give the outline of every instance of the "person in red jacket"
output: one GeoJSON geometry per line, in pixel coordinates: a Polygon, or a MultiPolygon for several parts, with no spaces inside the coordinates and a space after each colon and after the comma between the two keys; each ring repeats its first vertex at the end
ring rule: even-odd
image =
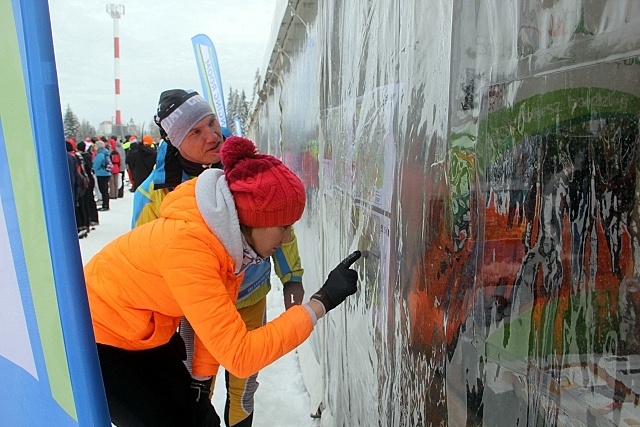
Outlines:
{"type": "Polygon", "coordinates": [[[221,154],[225,169],[207,169],[199,176],[180,185],[165,198],[160,209],[161,218],[135,228],[104,247],[85,267],[86,284],[102,374],[112,422],[120,427],[144,425],[157,426],[220,426],[220,420],[208,397],[212,378],[220,365],[238,377],[248,377],[300,345],[310,334],[318,319],[357,291],[358,273],[349,267],[361,256],[358,251],[348,256],[329,275],[324,285],[305,304],[291,307],[277,318],[249,332],[235,305],[244,272],[249,265],[263,262],[279,247],[291,239],[291,227],[302,215],[306,200],[303,184],[298,177],[275,157],[259,153],[251,140],[232,136],[223,145],[221,154]],[[182,315],[190,322],[196,334],[195,349],[191,376],[182,361],[186,356],[182,339],[176,331],[182,315]]]}

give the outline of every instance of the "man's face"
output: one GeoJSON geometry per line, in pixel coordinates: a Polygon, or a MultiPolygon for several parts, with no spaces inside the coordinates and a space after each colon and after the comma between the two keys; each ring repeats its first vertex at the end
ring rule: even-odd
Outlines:
{"type": "Polygon", "coordinates": [[[216,163],[220,161],[220,151],[223,143],[223,139],[219,122],[216,115],[212,114],[205,117],[196,124],[188,133],[178,148],[181,155],[186,159],[195,163],[207,165],[216,163]]]}

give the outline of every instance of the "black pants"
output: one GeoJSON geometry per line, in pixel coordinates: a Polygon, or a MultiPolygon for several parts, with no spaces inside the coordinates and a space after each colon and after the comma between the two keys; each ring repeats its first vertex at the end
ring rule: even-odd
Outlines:
{"type": "Polygon", "coordinates": [[[190,388],[191,378],[182,360],[181,350],[176,348],[174,339],[171,343],[149,350],[133,351],[121,349],[101,344],[97,345],[98,352],[108,405],[112,422],[119,427],[136,426],[168,427],[187,426],[220,427],[220,420],[210,402],[206,398],[196,402],[194,391],[190,388]]]}
{"type": "MultiPolygon", "coordinates": [[[[77,228],[79,230],[83,228],[89,229],[89,222],[87,213],[86,209],[86,205],[84,202],[84,198],[86,198],[87,194],[85,194],[81,197],[79,197],[76,204],[75,213],[77,228]]],[[[88,195],[93,198],[93,194],[88,195]]]]}
{"type": "Polygon", "coordinates": [[[109,190],[108,186],[109,184],[110,176],[97,176],[98,188],[101,194],[102,198],[102,208],[107,209],[109,208],[109,190]]]}
{"type": "Polygon", "coordinates": [[[85,202],[84,203],[87,216],[89,223],[93,222],[98,225],[99,219],[98,215],[97,206],[94,197],[94,184],[93,182],[87,190],[85,196],[82,198],[81,203],[85,202]]]}
{"type": "Polygon", "coordinates": [[[121,179],[121,184],[118,190],[117,195],[118,198],[123,198],[124,196],[124,181],[125,173],[123,170],[121,173],[120,171],[121,179]]]}

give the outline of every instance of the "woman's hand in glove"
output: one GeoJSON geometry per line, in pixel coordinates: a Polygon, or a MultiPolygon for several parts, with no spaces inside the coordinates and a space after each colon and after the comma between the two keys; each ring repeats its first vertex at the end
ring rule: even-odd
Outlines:
{"type": "Polygon", "coordinates": [[[362,256],[360,251],[355,251],[347,257],[335,268],[330,273],[325,283],[309,300],[322,304],[325,313],[336,307],[344,301],[346,297],[355,293],[357,289],[358,273],[349,267],[362,256]]]}

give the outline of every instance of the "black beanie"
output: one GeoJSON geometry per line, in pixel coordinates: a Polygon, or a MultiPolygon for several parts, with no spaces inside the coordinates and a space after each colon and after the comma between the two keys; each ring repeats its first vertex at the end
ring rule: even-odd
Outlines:
{"type": "Polygon", "coordinates": [[[159,122],[170,115],[174,110],[188,99],[199,94],[195,91],[188,91],[181,89],[170,89],[162,92],[159,99],[155,121],[159,126],[159,122]]]}
{"type": "Polygon", "coordinates": [[[164,140],[168,139],[167,134],[161,125],[161,121],[168,116],[180,105],[187,99],[197,94],[197,92],[188,92],[182,89],[170,89],[162,92],[159,99],[156,115],[154,117],[154,121],[160,129],[161,136],[164,140]]]}

